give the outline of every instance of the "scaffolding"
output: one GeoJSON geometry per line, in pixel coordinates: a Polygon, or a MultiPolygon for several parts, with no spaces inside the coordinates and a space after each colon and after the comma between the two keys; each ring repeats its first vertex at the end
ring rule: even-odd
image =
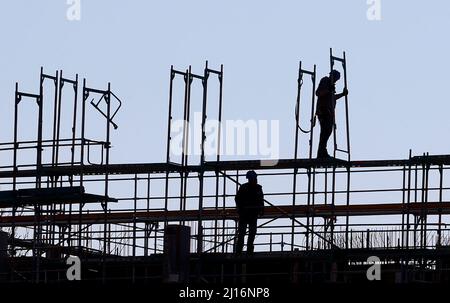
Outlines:
{"type": "MultiPolygon", "coordinates": [[[[450,202],[447,197],[450,192],[448,173],[450,166],[450,155],[409,154],[406,159],[355,161],[350,158],[349,108],[348,96],[343,103],[344,119],[333,128],[334,155],[345,154],[346,160],[317,159],[313,157],[314,144],[316,69],[306,70],[300,61],[295,112],[294,153],[292,159],[279,159],[269,165],[263,160],[222,160],[220,134],[216,155],[209,161],[205,154],[205,142],[210,139],[205,130],[206,122],[213,117],[219,122],[219,134],[223,110],[223,66],[214,70],[206,63],[202,74],[194,74],[190,65],[184,72],[171,67],[167,125],[166,161],[159,163],[110,164],[111,132],[119,127],[114,120],[123,102],[112,92],[109,82],[105,89],[89,88],[85,78],[80,86],[78,74],[72,79],[64,78],[61,70],[50,76],[41,68],[39,94],[21,92],[16,83],[14,115],[14,141],[0,143],[0,158],[13,160],[0,168],[0,228],[8,234],[8,280],[37,282],[64,279],[64,256],[77,255],[90,270],[92,279],[116,278],[158,280],[163,274],[159,266],[164,250],[164,234],[169,223],[191,227],[190,246],[195,278],[206,280],[268,275],[257,270],[258,265],[287,259],[290,267],[285,271],[273,264],[272,275],[287,275],[290,281],[340,280],[350,281],[353,274],[373,255],[379,256],[401,282],[422,280],[433,281],[449,277],[450,243],[450,202]],[[234,196],[246,172],[251,169],[257,171],[261,185],[277,185],[265,187],[265,213],[259,220],[255,257],[232,257],[238,217],[234,203],[234,196]],[[37,103],[37,134],[35,140],[20,140],[19,106],[29,98],[37,103]],[[196,101],[201,105],[200,152],[199,163],[193,163],[188,151],[192,105],[196,101]],[[182,153],[179,161],[171,159],[172,126],[175,107],[183,109],[182,153]],[[97,131],[98,138],[89,138],[88,115],[94,119],[104,119],[104,129],[97,131]],[[177,107],[174,94],[178,77],[183,81],[182,107],[177,107]],[[209,114],[211,80],[216,84],[215,113],[209,114]],[[61,117],[67,111],[70,115],[70,129],[63,130],[61,117]],[[201,99],[193,100],[194,83],[201,83],[201,99]],[[306,157],[300,157],[302,136],[307,138],[306,157]],[[47,81],[53,89],[53,99],[46,96],[47,81]],[[311,80],[311,91],[304,89],[304,79],[311,80]],[[51,108],[51,119],[44,120],[44,111],[51,108]],[[249,266],[245,273],[241,270],[243,262],[249,266]],[[49,139],[44,136],[44,129],[50,130],[49,139]],[[72,91],[71,98],[67,97],[67,85],[72,91]],[[28,151],[35,152],[33,156],[22,156],[28,151]],[[302,112],[307,113],[309,119],[302,119],[302,112]],[[308,129],[302,126],[306,121],[308,129]]],[[[336,61],[341,64],[347,88],[346,55],[339,59],[330,50],[330,69],[336,68],[336,61]]]]}

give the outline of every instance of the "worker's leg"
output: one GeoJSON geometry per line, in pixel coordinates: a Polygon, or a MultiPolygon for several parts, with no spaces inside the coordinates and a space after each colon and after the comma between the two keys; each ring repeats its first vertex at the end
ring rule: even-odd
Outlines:
{"type": "Polygon", "coordinates": [[[327,144],[328,140],[332,133],[333,127],[333,118],[326,115],[320,115],[319,118],[320,125],[321,129],[319,143],[317,157],[319,158],[328,156],[327,148],[327,144]]]}
{"type": "Polygon", "coordinates": [[[236,253],[241,253],[243,249],[245,234],[246,234],[247,222],[244,218],[240,217],[238,223],[238,232],[236,246],[236,253]]]}
{"type": "Polygon", "coordinates": [[[257,215],[256,215],[250,219],[249,222],[249,233],[247,245],[247,252],[249,253],[253,253],[254,249],[254,240],[256,235],[257,229],[257,215]]]}

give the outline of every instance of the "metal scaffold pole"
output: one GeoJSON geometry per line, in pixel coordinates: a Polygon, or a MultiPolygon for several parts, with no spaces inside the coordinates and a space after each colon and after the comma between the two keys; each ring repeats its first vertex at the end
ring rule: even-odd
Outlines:
{"type": "MultiPolygon", "coordinates": [[[[403,159],[350,160],[348,97],[338,110],[345,110],[345,123],[337,118],[334,132],[334,155],[345,153],[347,160],[313,158],[316,97],[316,67],[306,71],[301,61],[298,67],[295,125],[293,158],[279,160],[272,166],[265,166],[261,159],[244,159],[226,160],[221,150],[227,142],[223,140],[223,66],[212,70],[206,61],[202,74],[195,74],[190,66],[184,72],[170,68],[169,104],[165,161],[146,163],[113,163],[112,154],[113,128],[118,128],[114,118],[122,103],[112,91],[110,83],[104,90],[88,87],[85,78],[81,86],[78,76],[69,80],[61,69],[50,75],[41,70],[38,94],[22,92],[15,83],[13,142],[0,142],[0,228],[8,233],[8,280],[40,283],[64,280],[66,271],[65,256],[81,257],[85,281],[129,280],[133,282],[161,280],[161,263],[173,249],[183,251],[182,258],[177,253],[172,256],[195,272],[183,276],[187,281],[218,282],[264,279],[268,281],[323,281],[350,282],[366,275],[361,269],[369,256],[378,255],[390,266],[383,279],[404,282],[419,280],[428,282],[448,278],[450,205],[445,199],[450,190],[446,173],[450,168],[450,156],[425,153],[403,159]],[[264,182],[265,209],[259,220],[254,253],[236,255],[232,251],[240,215],[232,201],[247,170],[255,170],[264,182]],[[171,155],[173,115],[185,122],[179,137],[182,148],[180,157],[171,155]],[[23,125],[29,117],[23,108],[25,100],[37,102],[32,116],[38,127],[24,130],[23,125]],[[191,232],[168,239],[165,228],[170,224],[179,224],[191,232]],[[201,110],[201,129],[190,126],[192,110],[201,110]],[[189,148],[193,137],[201,138],[199,158],[191,154],[189,148]],[[218,132],[209,132],[209,123],[218,118],[218,132]],[[210,154],[213,139],[217,145],[210,154]],[[100,116],[101,123],[91,124],[100,116]]],[[[330,51],[330,68],[342,68],[347,87],[346,56],[337,57],[330,51]]]]}
{"type": "MultiPolygon", "coordinates": [[[[305,134],[310,134],[309,143],[309,159],[312,159],[313,139],[313,131],[315,122],[314,119],[316,75],[316,66],[314,65],[313,71],[309,71],[302,68],[302,63],[300,60],[298,75],[297,97],[296,101],[295,114],[296,125],[295,129],[294,152],[294,160],[299,159],[299,141],[300,131],[305,134]],[[312,83],[311,97],[311,114],[309,130],[302,129],[300,116],[301,110],[302,88],[305,75],[309,77],[312,83]]],[[[295,209],[297,196],[297,180],[298,168],[295,168],[293,172],[293,188],[292,204],[295,209]]],[[[292,219],[291,234],[291,250],[295,250],[295,230],[296,222],[292,219]]],[[[305,234],[306,249],[309,250],[309,233],[310,217],[308,212],[305,234]]],[[[310,206],[311,193],[310,195],[311,177],[309,169],[308,171],[308,184],[307,205],[310,206]]],[[[294,213],[292,217],[296,217],[294,213]]]]}

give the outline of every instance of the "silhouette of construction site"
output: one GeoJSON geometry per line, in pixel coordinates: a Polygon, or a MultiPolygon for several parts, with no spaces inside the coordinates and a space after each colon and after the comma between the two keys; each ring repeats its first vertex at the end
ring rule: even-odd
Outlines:
{"type": "MultiPolygon", "coordinates": [[[[155,282],[167,281],[234,282],[282,281],[294,283],[309,282],[344,282],[367,281],[368,257],[377,256],[381,263],[383,282],[450,281],[449,176],[450,155],[409,154],[405,159],[356,161],[351,159],[348,97],[338,105],[341,114],[337,118],[333,141],[335,159],[317,159],[313,156],[316,138],[314,123],[316,67],[308,71],[300,64],[298,75],[298,91],[292,118],[295,128],[293,158],[275,161],[269,165],[263,160],[221,160],[219,135],[218,154],[206,157],[204,145],[209,139],[204,126],[208,119],[222,120],[223,67],[211,69],[207,62],[202,74],[194,74],[190,68],[182,71],[171,68],[167,125],[166,160],[160,163],[110,163],[111,133],[118,127],[114,119],[122,104],[109,85],[102,89],[92,88],[78,77],[68,78],[60,71],[50,76],[41,69],[38,94],[30,93],[15,88],[13,141],[0,143],[0,281],[5,282],[66,282],[67,256],[79,256],[82,268],[82,281],[121,280],[155,282]],[[234,196],[248,169],[257,171],[262,184],[272,184],[265,187],[265,212],[259,220],[254,255],[233,255],[237,229],[234,196]],[[190,121],[193,102],[200,102],[202,114],[201,153],[196,164],[185,151],[177,160],[171,158],[171,124],[174,118],[190,121]],[[21,140],[21,107],[34,107],[37,119],[36,140],[21,140]],[[175,81],[180,81],[184,87],[181,104],[175,104],[175,81]],[[193,82],[201,85],[201,100],[192,99],[193,82]],[[96,138],[87,138],[95,118],[96,138]],[[182,108],[182,117],[174,117],[174,107],[182,108]],[[44,119],[44,108],[51,108],[52,114],[44,119]],[[215,98],[210,98],[208,88],[216,91],[215,98]],[[214,103],[215,114],[208,109],[214,103]],[[52,129],[46,136],[44,129],[52,129]]],[[[347,87],[346,57],[336,57],[330,51],[330,68],[341,70],[347,87]]]]}

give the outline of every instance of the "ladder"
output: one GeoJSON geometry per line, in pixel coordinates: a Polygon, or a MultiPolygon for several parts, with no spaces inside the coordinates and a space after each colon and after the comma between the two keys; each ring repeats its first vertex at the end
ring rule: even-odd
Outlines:
{"type": "MultiPolygon", "coordinates": [[[[349,121],[349,115],[348,96],[345,96],[345,117],[346,139],[346,144],[345,142],[346,147],[342,147],[342,148],[338,146],[337,137],[337,128],[336,121],[333,128],[334,148],[333,157],[337,158],[336,157],[337,152],[339,152],[347,154],[347,161],[350,161],[351,157],[350,158],[351,153],[350,144],[349,121]]],[[[341,64],[343,72],[344,87],[347,88],[347,71],[346,54],[344,51],[342,57],[338,57],[333,55],[333,51],[330,47],[330,73],[335,67],[336,62],[341,64]]]]}

